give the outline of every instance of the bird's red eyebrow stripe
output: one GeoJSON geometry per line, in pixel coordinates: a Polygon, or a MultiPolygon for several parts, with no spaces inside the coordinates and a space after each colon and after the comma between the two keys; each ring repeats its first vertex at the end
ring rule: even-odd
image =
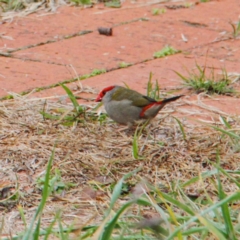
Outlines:
{"type": "Polygon", "coordinates": [[[163,104],[162,103],[162,101],[158,102],[155,102],[148,105],[144,107],[143,108],[140,114],[140,117],[144,117],[145,112],[150,108],[155,105],[163,104]]]}
{"type": "Polygon", "coordinates": [[[103,91],[107,92],[113,89],[115,86],[110,86],[105,88],[101,91],[103,92],[103,91]]]}

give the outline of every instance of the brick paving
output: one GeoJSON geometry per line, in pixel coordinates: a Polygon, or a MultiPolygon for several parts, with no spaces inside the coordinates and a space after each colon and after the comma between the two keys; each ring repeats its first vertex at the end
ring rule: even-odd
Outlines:
{"type": "MultiPolygon", "coordinates": [[[[144,93],[150,72],[159,83],[162,90],[171,91],[176,91],[180,88],[182,92],[187,92],[181,88],[182,84],[181,80],[174,72],[175,70],[187,76],[186,69],[190,71],[196,67],[196,61],[200,66],[214,67],[217,73],[224,67],[230,73],[240,74],[240,37],[233,37],[233,31],[229,22],[237,23],[240,17],[240,0],[221,0],[195,4],[191,7],[171,9],[166,7],[184,5],[184,2],[173,2],[153,3],[149,1],[124,2],[121,8],[108,8],[99,3],[90,8],[83,9],[79,7],[72,7],[68,6],[60,7],[54,14],[47,14],[41,11],[23,18],[17,18],[1,24],[0,59],[0,98],[13,92],[20,93],[37,89],[42,91],[31,94],[31,97],[43,97],[56,96],[56,99],[65,93],[62,88],[54,85],[90,73],[95,69],[104,69],[108,72],[81,81],[83,86],[92,88],[98,91],[103,87],[112,84],[127,84],[131,87],[144,93]],[[153,58],[154,53],[162,49],[167,44],[182,52],[174,55],[158,59],[153,58]],[[113,36],[100,35],[97,30],[98,27],[113,27],[113,36]],[[165,8],[167,13],[156,15],[152,14],[152,8],[165,8]],[[132,63],[129,68],[118,68],[121,62],[132,63]]],[[[219,97],[220,101],[205,99],[207,104],[212,104],[231,114],[240,114],[240,106],[238,98],[224,97],[219,97]]],[[[197,95],[188,91],[189,98],[195,99],[197,95]]],[[[73,89],[77,82],[67,84],[73,89]]]]}

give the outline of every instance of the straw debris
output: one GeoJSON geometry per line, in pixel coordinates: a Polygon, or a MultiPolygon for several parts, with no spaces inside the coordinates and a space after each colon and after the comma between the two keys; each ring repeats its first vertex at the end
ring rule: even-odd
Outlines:
{"type": "MultiPolygon", "coordinates": [[[[15,232],[21,232],[25,227],[19,216],[18,206],[23,206],[26,218],[28,222],[34,213],[41,197],[41,188],[38,181],[44,175],[47,163],[55,146],[54,162],[52,168],[52,175],[55,176],[59,170],[62,185],[58,183],[59,188],[63,186],[64,190],[58,193],[57,189],[49,200],[45,210],[43,226],[49,224],[57,209],[62,209],[62,219],[67,223],[78,222],[82,223],[87,222],[91,219],[91,223],[100,221],[104,209],[108,207],[109,195],[109,186],[117,181],[125,174],[139,167],[142,169],[130,180],[132,187],[143,179],[167,191],[172,188],[172,183],[184,182],[201,173],[211,170],[212,166],[209,161],[216,162],[217,154],[221,160],[221,167],[227,170],[235,170],[239,169],[240,152],[236,150],[228,137],[210,127],[209,125],[192,123],[181,119],[186,136],[185,140],[176,120],[165,114],[163,118],[158,119],[145,129],[138,139],[139,153],[140,159],[133,159],[132,148],[134,132],[130,133],[121,132],[118,125],[108,120],[100,124],[94,116],[90,107],[86,114],[79,117],[82,121],[72,126],[64,126],[55,120],[44,119],[40,112],[44,110],[50,114],[62,115],[60,109],[71,112],[74,107],[70,104],[47,101],[43,99],[33,100],[22,97],[0,102],[0,215],[4,214],[4,232],[9,233],[14,226],[15,232]]],[[[200,194],[204,190],[212,192],[210,185],[196,183],[185,189],[188,194],[200,194]]],[[[227,179],[224,191],[231,193],[236,190],[234,185],[227,179]]],[[[233,129],[239,132],[239,120],[235,119],[231,124],[233,129]]]]}

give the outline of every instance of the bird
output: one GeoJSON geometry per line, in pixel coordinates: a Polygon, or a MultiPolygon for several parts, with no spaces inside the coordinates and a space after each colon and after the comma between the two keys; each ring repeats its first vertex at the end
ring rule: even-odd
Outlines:
{"type": "Polygon", "coordinates": [[[116,85],[112,85],[103,89],[98,95],[95,101],[98,102],[102,102],[109,117],[119,124],[126,125],[130,127],[140,120],[144,120],[145,121],[153,119],[164,106],[168,103],[177,100],[184,95],[180,95],[158,101],[150,97],[144,95],[134,90],[120,86],[116,85]]]}

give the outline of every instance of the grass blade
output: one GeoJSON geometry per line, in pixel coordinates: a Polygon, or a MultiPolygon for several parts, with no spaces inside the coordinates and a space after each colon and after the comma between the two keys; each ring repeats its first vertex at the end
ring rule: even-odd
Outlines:
{"type": "Polygon", "coordinates": [[[41,217],[40,219],[39,217],[38,222],[35,229],[33,233],[33,238],[34,240],[38,240],[39,239],[40,229],[41,221],[41,217]]]}
{"type": "MultiPolygon", "coordinates": [[[[233,240],[237,240],[235,235],[234,231],[230,214],[228,206],[228,203],[225,203],[221,205],[221,207],[222,213],[225,224],[226,229],[228,237],[233,240]]],[[[220,178],[220,175],[219,170],[217,176],[218,185],[219,199],[223,200],[224,199],[225,199],[227,195],[225,193],[222,186],[220,178]]],[[[217,153],[217,162],[218,166],[220,162],[219,153],[217,153]]]]}
{"type": "Polygon", "coordinates": [[[138,159],[139,155],[138,154],[138,128],[136,128],[133,138],[132,151],[134,159],[138,159]]]}
{"type": "Polygon", "coordinates": [[[181,132],[183,136],[184,141],[186,141],[186,134],[183,126],[180,120],[175,117],[173,117],[177,122],[180,128],[181,132]]]}
{"type": "Polygon", "coordinates": [[[216,236],[218,240],[226,240],[226,236],[224,236],[224,234],[218,229],[209,221],[205,218],[201,217],[203,216],[198,216],[199,221],[206,227],[208,231],[212,233],[216,236]]]}
{"type": "Polygon", "coordinates": [[[79,105],[79,104],[76,99],[74,95],[70,89],[66,86],[63,84],[60,85],[63,87],[67,94],[73,105],[75,110],[78,111],[79,105]]]}
{"type": "Polygon", "coordinates": [[[220,116],[220,119],[223,124],[229,129],[231,129],[231,125],[227,122],[226,118],[225,118],[222,116],[220,116]]]}
{"type": "Polygon", "coordinates": [[[34,224],[37,218],[40,218],[48,197],[49,193],[49,189],[50,173],[53,160],[54,159],[54,155],[55,147],[54,148],[50,158],[47,165],[46,173],[45,177],[44,186],[43,188],[41,201],[38,207],[32,220],[28,229],[25,233],[22,239],[23,240],[27,240],[31,239],[34,224]]]}
{"type": "Polygon", "coordinates": [[[121,194],[122,188],[124,181],[135,174],[139,171],[141,170],[141,168],[137,168],[137,169],[123,176],[117,183],[114,188],[111,199],[110,206],[109,210],[111,210],[121,194]]]}
{"type": "MultiPolygon", "coordinates": [[[[202,221],[202,218],[201,217],[219,207],[221,207],[222,204],[227,203],[234,201],[239,201],[240,199],[240,191],[238,191],[222,200],[201,211],[198,215],[194,216],[187,221],[183,224],[174,230],[166,239],[166,240],[170,240],[174,239],[175,236],[177,236],[178,232],[190,225],[191,223],[201,219],[202,221]]],[[[223,239],[226,240],[226,238],[223,239]]],[[[203,222],[204,224],[204,221],[203,222]]]]}
{"type": "Polygon", "coordinates": [[[134,200],[132,201],[130,201],[125,204],[120,208],[112,219],[104,229],[103,233],[100,239],[98,240],[106,240],[111,239],[111,236],[118,219],[123,212],[130,206],[137,201],[134,200]]]}
{"type": "Polygon", "coordinates": [[[216,174],[217,173],[217,169],[213,169],[213,170],[205,172],[201,174],[199,175],[201,176],[194,177],[186,182],[180,185],[182,189],[183,188],[186,187],[194,183],[195,183],[201,179],[204,179],[211,176],[216,174]]]}
{"type": "Polygon", "coordinates": [[[230,131],[225,130],[214,126],[211,127],[214,128],[214,129],[223,133],[227,135],[232,139],[233,138],[237,140],[240,140],[240,136],[230,131]]]}

